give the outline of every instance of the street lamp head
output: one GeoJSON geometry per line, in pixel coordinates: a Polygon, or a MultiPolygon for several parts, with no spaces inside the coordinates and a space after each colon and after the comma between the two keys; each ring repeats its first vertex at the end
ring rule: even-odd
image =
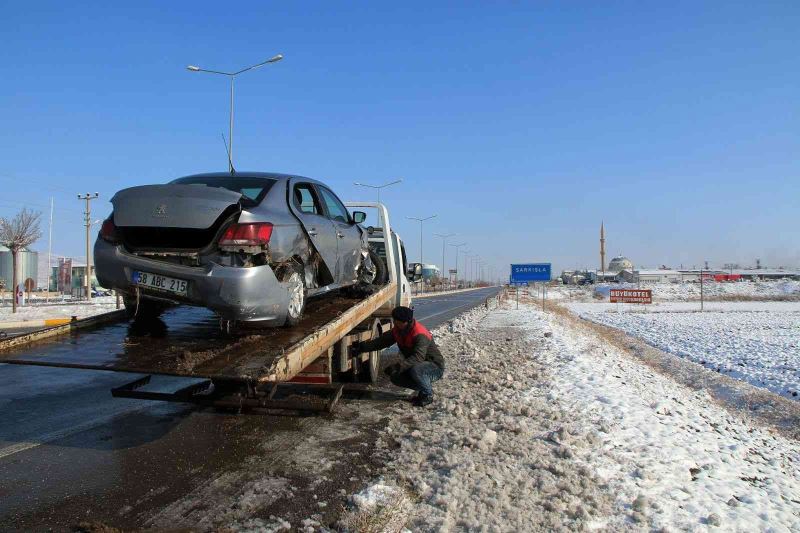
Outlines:
{"type": "Polygon", "coordinates": [[[193,65],[189,65],[185,68],[190,71],[196,72],[202,70],[197,66],[193,65]]]}
{"type": "Polygon", "coordinates": [[[282,60],[283,59],[283,55],[282,54],[278,54],[267,60],[267,63],[274,63],[282,60]]]}

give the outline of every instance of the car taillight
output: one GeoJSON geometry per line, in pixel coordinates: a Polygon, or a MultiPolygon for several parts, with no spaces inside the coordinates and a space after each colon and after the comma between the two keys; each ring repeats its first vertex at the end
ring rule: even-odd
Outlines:
{"type": "Polygon", "coordinates": [[[245,223],[241,224],[233,224],[228,227],[219,241],[219,246],[255,246],[268,244],[270,240],[273,228],[272,223],[245,223]]]}
{"type": "Polygon", "coordinates": [[[102,239],[108,242],[116,244],[119,240],[119,236],[117,230],[117,228],[111,218],[109,218],[103,221],[99,234],[102,239]]]}

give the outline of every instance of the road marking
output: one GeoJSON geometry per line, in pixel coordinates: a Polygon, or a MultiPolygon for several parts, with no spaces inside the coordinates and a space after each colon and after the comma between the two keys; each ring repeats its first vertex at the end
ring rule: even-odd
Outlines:
{"type": "Polygon", "coordinates": [[[470,306],[475,307],[482,304],[482,301],[478,300],[479,301],[470,301],[469,303],[456,307],[451,308],[428,316],[419,317],[420,320],[428,320],[433,317],[452,312],[457,311],[470,306]]]}
{"type": "Polygon", "coordinates": [[[26,450],[88,430],[106,423],[110,421],[118,416],[131,414],[153,406],[153,404],[145,404],[131,409],[119,411],[112,414],[89,421],[70,428],[49,433],[32,438],[27,441],[18,443],[4,448],[0,448],[0,459],[26,450]]]}

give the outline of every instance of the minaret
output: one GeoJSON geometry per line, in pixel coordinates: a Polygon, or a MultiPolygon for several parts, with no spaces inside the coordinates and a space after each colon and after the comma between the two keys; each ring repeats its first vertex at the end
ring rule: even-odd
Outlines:
{"type": "Polygon", "coordinates": [[[601,220],[600,239],[600,257],[601,269],[603,277],[604,282],[605,268],[605,241],[604,228],[604,224],[601,220]]]}

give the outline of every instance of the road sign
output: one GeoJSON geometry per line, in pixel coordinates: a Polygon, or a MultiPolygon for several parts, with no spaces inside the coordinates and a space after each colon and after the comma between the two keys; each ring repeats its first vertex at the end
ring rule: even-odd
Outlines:
{"type": "Polygon", "coordinates": [[[535,263],[533,264],[511,264],[511,271],[510,282],[513,284],[525,282],[544,281],[551,281],[551,263],[535,263]]]}
{"type": "Polygon", "coordinates": [[[633,289],[610,289],[610,303],[631,303],[652,304],[652,291],[648,289],[647,290],[633,289]]]}

